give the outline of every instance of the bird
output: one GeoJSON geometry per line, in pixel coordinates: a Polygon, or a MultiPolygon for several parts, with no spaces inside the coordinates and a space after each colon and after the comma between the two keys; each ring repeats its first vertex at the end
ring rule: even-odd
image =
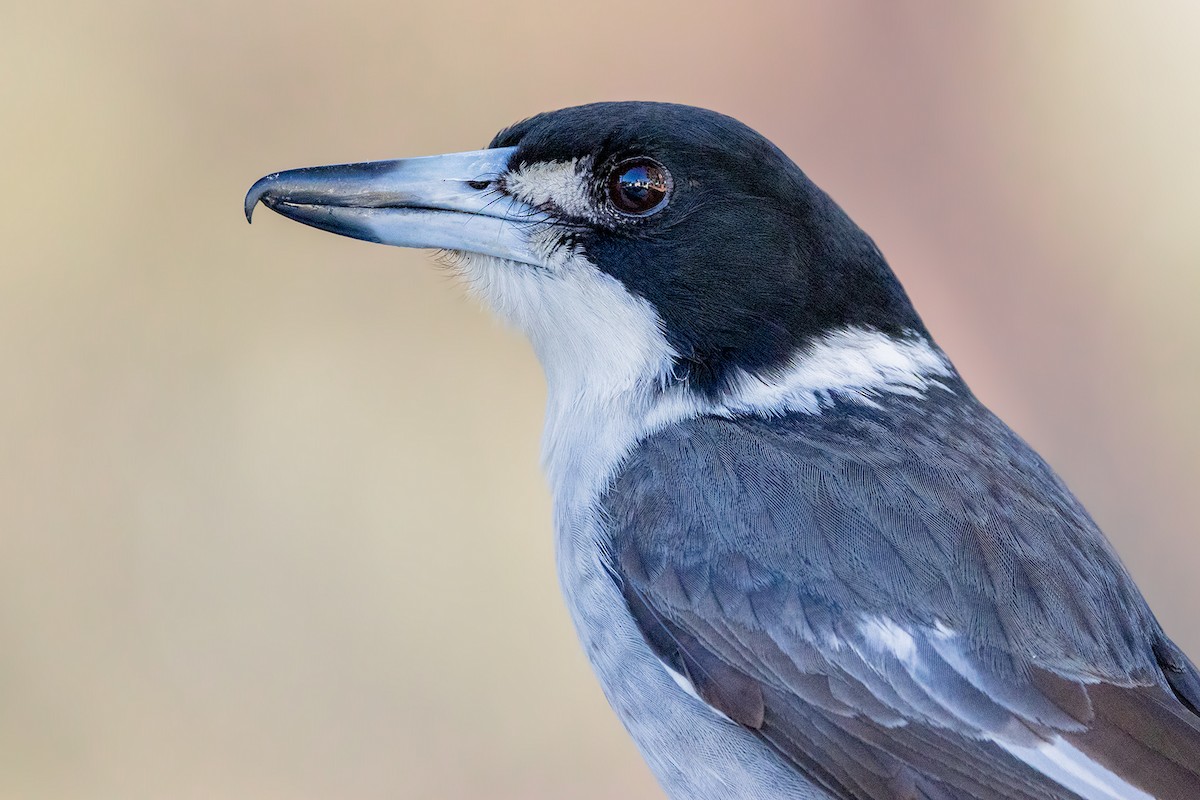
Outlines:
{"type": "Polygon", "coordinates": [[[439,250],[476,296],[529,338],[546,375],[547,395],[542,461],[553,499],[557,571],[575,629],[605,695],[668,797],[677,800],[1177,800],[1200,797],[1200,671],[1166,634],[1105,535],[1050,466],[976,397],[931,335],[876,243],[780,149],[750,127],[717,112],[666,102],[604,102],[541,113],[504,129],[481,151],[271,173],[254,184],[244,200],[247,220],[259,203],[294,221],[363,241],[439,250]]]}

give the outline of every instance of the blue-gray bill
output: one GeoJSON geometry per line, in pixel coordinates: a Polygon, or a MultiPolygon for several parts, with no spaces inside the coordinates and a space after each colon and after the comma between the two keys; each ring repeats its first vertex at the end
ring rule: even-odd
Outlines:
{"type": "Polygon", "coordinates": [[[259,203],[292,220],[343,236],[395,246],[469,251],[527,263],[534,261],[522,229],[545,218],[539,211],[496,190],[496,180],[506,172],[514,147],[417,158],[303,168],[274,173],[257,181],[246,195],[244,206],[248,222],[259,203]]]}

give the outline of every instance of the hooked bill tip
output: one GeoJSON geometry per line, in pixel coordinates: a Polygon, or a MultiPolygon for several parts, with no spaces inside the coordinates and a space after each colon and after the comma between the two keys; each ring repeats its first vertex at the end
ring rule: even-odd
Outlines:
{"type": "Polygon", "coordinates": [[[252,223],[252,218],[253,212],[258,203],[264,199],[268,192],[271,184],[275,182],[279,177],[279,173],[273,173],[262,178],[253,184],[245,197],[244,204],[244,212],[248,223],[252,223]]]}

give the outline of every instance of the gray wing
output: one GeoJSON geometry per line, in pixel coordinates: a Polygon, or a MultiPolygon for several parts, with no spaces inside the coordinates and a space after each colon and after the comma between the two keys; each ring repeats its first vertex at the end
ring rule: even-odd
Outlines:
{"type": "Polygon", "coordinates": [[[666,664],[691,681],[701,699],[753,731],[836,798],[1126,799],[1200,797],[1200,681],[1195,668],[1164,634],[1102,535],[1052,471],[1017,437],[981,406],[957,407],[924,399],[922,409],[843,409],[770,421],[699,419],[663,430],[636,448],[602,503],[611,525],[613,567],[632,612],[650,645],[666,664]]]}

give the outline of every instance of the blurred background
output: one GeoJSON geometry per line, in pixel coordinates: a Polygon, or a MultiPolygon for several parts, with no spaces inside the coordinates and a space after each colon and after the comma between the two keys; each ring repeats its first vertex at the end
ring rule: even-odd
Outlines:
{"type": "Polygon", "coordinates": [[[254,179],[279,168],[477,149],[500,127],[542,110],[600,99],[661,99],[708,106],[738,117],[780,144],[878,240],[943,346],[979,394],[1052,462],[1098,518],[1172,635],[1200,658],[1198,496],[1200,437],[1200,228],[1200,7],[1193,3],[975,2],[558,3],[125,1],[38,4],[4,0],[0,23],[0,798],[657,798],[657,788],[595,686],[557,593],[548,498],[537,464],[543,381],[527,345],[475,307],[427,255],[328,236],[265,212],[248,228],[241,198],[254,179]]]}

